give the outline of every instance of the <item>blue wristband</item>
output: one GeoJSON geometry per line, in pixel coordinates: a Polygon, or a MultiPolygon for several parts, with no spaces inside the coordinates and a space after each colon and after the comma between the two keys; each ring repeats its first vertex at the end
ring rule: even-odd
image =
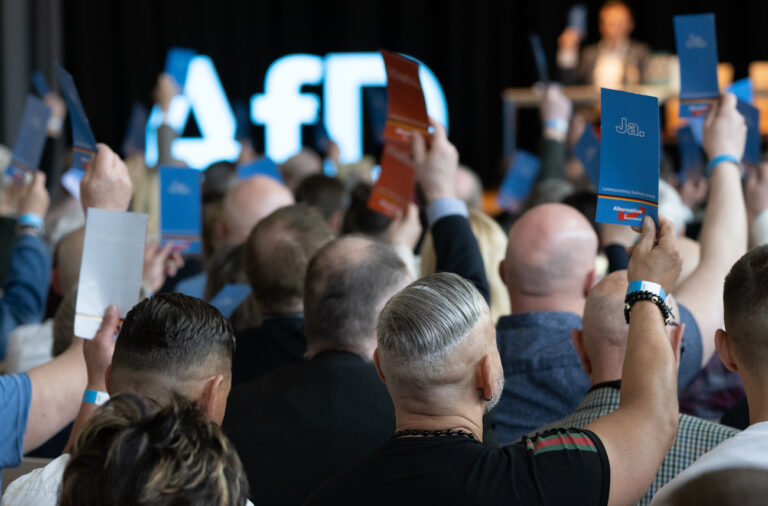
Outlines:
{"type": "Polygon", "coordinates": [[[740,160],[738,160],[735,156],[728,154],[723,154],[716,157],[709,161],[706,167],[706,173],[707,177],[709,177],[714,168],[719,164],[723,162],[732,162],[738,165],[740,164],[740,160]]]}
{"type": "Polygon", "coordinates": [[[29,227],[42,228],[44,225],[44,221],[42,217],[36,214],[31,213],[27,213],[20,216],[18,220],[18,226],[29,227]]]}
{"type": "Polygon", "coordinates": [[[636,280],[637,281],[631,281],[628,288],[627,293],[628,294],[636,292],[649,292],[659,296],[665,302],[667,296],[665,292],[662,287],[658,284],[653,282],[636,280]]]}
{"type": "Polygon", "coordinates": [[[544,129],[553,129],[562,132],[568,132],[569,123],[566,119],[557,118],[555,119],[549,119],[544,122],[544,129]]]}
{"type": "Polygon", "coordinates": [[[99,406],[107,402],[111,398],[107,392],[90,390],[85,390],[83,398],[83,403],[90,403],[99,406]]]}

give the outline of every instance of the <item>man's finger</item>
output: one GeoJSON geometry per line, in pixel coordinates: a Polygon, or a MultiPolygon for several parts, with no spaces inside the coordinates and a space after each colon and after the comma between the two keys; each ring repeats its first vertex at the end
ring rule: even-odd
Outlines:
{"type": "Polygon", "coordinates": [[[725,93],[722,97],[721,106],[719,110],[719,114],[727,114],[731,112],[736,109],[737,99],[735,95],[731,93],[725,93]]]}
{"type": "Polygon", "coordinates": [[[649,251],[654,245],[656,233],[655,224],[652,218],[646,215],[643,220],[642,229],[640,240],[636,243],[634,251],[649,251]]]}
{"type": "Polygon", "coordinates": [[[433,117],[429,117],[429,124],[433,127],[434,131],[432,135],[432,142],[435,143],[443,142],[447,142],[447,134],[445,129],[443,125],[433,117]]]}
{"type": "Polygon", "coordinates": [[[117,333],[120,322],[119,308],[115,305],[109,305],[105,312],[100,326],[94,338],[95,339],[103,338],[104,340],[108,336],[110,339],[117,333]]]}
{"type": "Polygon", "coordinates": [[[676,233],[672,222],[662,216],[659,216],[659,231],[658,240],[659,246],[663,248],[674,247],[677,243],[676,233]]]}
{"type": "Polygon", "coordinates": [[[426,147],[425,142],[422,136],[417,134],[411,134],[411,155],[417,167],[424,163],[426,156],[426,147]]]}

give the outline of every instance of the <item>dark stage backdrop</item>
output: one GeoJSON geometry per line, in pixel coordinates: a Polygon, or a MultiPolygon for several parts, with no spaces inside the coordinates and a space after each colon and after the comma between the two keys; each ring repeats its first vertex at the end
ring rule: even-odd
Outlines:
{"type": "MultiPolygon", "coordinates": [[[[540,32],[552,68],[557,36],[564,26],[570,2],[554,0],[504,1],[444,0],[436,3],[416,0],[355,0],[349,1],[255,0],[64,0],[65,65],[74,76],[97,139],[119,148],[132,102],[136,99],[149,105],[152,86],[163,67],[166,49],[171,46],[187,46],[212,57],[229,99],[247,101],[252,94],[263,91],[263,76],[270,63],[284,54],[302,52],[320,54],[345,51],[375,51],[381,48],[404,52],[422,60],[434,71],[446,93],[451,125],[450,137],[460,150],[462,160],[479,172],[488,185],[498,181],[501,146],[501,90],[508,86],[529,86],[535,78],[535,67],[528,44],[528,32],[540,32]]],[[[735,63],[737,79],[746,75],[749,60],[768,59],[768,2],[750,2],[738,7],[732,2],[649,0],[631,2],[637,20],[636,38],[650,43],[654,50],[674,51],[673,14],[716,11],[720,60],[735,63]]],[[[523,114],[519,132],[520,146],[536,150],[539,129],[536,113],[523,114]]],[[[586,2],[589,6],[589,42],[597,38],[597,11],[601,2],[586,2]]]]}

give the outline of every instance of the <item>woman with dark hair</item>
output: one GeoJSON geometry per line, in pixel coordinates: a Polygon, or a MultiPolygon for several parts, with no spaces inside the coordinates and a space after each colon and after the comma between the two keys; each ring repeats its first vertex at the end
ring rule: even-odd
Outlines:
{"type": "Polygon", "coordinates": [[[59,504],[63,506],[113,505],[160,506],[170,505],[241,506],[247,504],[248,482],[236,451],[217,425],[206,418],[196,403],[178,398],[168,406],[160,407],[133,394],[124,394],[115,397],[102,407],[85,426],[74,446],[71,459],[65,469],[59,504]]]}

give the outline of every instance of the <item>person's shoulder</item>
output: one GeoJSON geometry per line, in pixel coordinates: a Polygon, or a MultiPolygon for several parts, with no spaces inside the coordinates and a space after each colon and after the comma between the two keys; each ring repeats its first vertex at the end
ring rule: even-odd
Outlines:
{"type": "Polygon", "coordinates": [[[687,431],[699,433],[710,434],[720,436],[720,441],[732,437],[740,432],[740,430],[723,424],[701,418],[685,414],[681,414],[679,418],[679,423],[678,434],[682,431],[687,431]]]}
{"type": "Polygon", "coordinates": [[[42,467],[34,470],[18,478],[9,484],[2,498],[2,504],[8,506],[16,505],[55,506],[58,502],[58,496],[65,468],[70,459],[70,454],[64,454],[42,467]]]}

